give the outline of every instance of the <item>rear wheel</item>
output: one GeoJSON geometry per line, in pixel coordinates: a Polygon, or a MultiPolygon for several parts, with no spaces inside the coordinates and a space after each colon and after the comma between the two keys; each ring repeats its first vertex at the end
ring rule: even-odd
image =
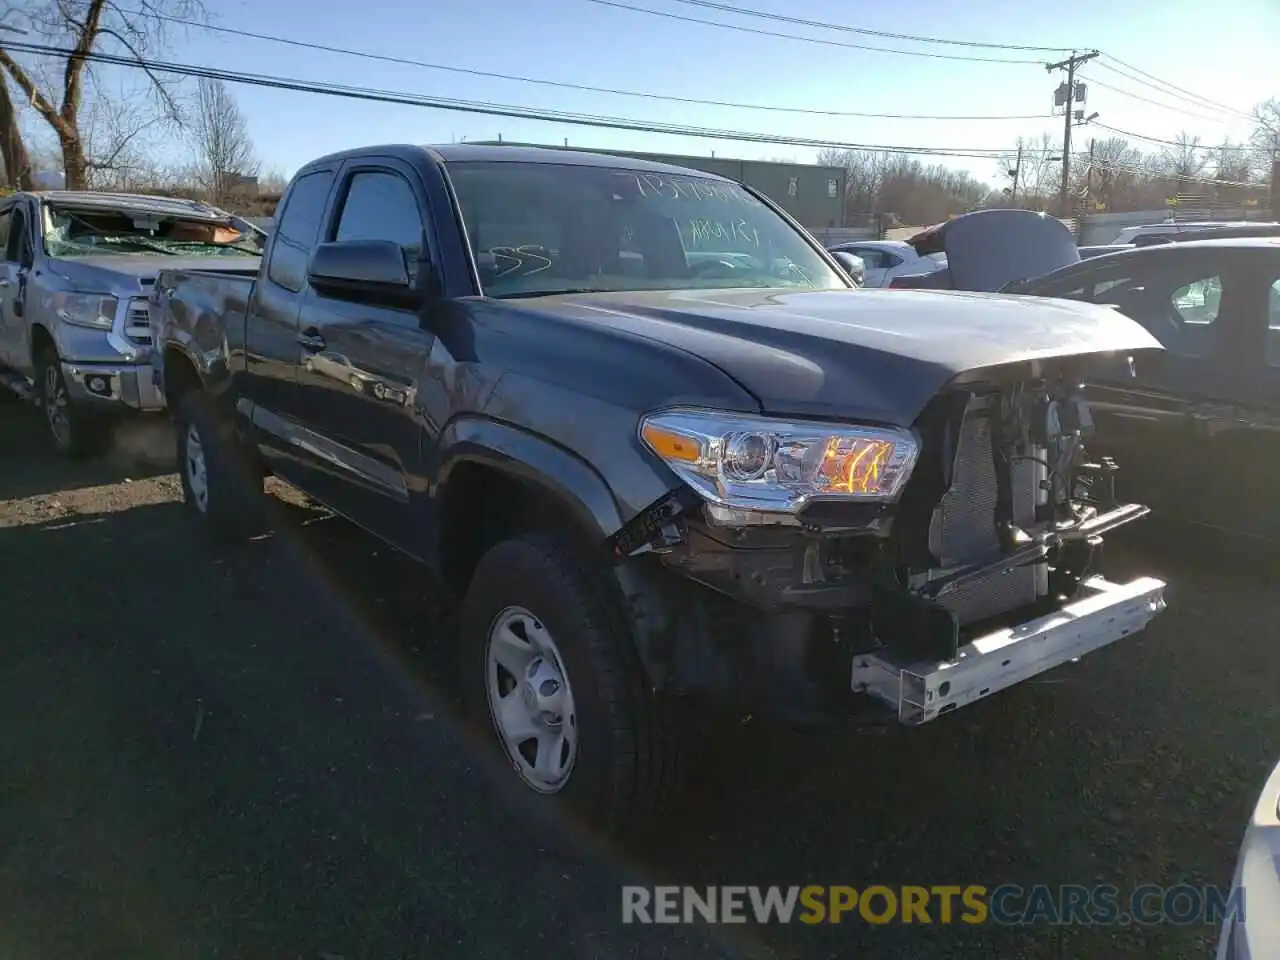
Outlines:
{"type": "Polygon", "coordinates": [[[606,834],[617,834],[640,825],[668,801],[676,785],[677,755],[666,719],[666,706],[652,695],[623,614],[622,600],[576,546],[551,534],[532,533],[499,543],[483,557],[470,583],[464,607],[462,660],[464,696],[470,720],[486,734],[524,786],[546,803],[606,834]]]}
{"type": "Polygon", "coordinates": [[[66,384],[57,352],[50,346],[38,355],[36,366],[37,381],[36,385],[38,404],[44,415],[49,434],[58,453],[69,459],[79,459],[100,452],[109,443],[110,425],[102,419],[95,418],[74,404],[66,384]]]}
{"type": "Polygon", "coordinates": [[[179,399],[175,419],[176,451],[187,513],[207,534],[218,540],[232,541],[245,539],[265,529],[263,485],[261,471],[253,471],[251,460],[242,449],[230,425],[219,422],[207,397],[201,390],[189,390],[179,399]]]}

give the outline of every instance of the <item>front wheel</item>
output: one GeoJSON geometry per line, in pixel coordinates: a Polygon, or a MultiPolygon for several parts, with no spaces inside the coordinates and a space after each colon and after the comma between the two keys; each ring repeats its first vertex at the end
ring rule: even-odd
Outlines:
{"type": "Polygon", "coordinates": [[[649,818],[670,796],[676,781],[676,749],[664,720],[664,706],[651,694],[623,613],[622,600],[576,546],[549,534],[528,534],[496,545],[484,556],[474,574],[465,600],[462,645],[463,692],[469,717],[476,726],[488,728],[493,741],[526,789],[606,835],[621,833],[649,818]]]}
{"type": "Polygon", "coordinates": [[[110,435],[110,424],[94,418],[73,403],[62,372],[60,359],[53,348],[45,348],[37,359],[37,398],[55,448],[60,455],[68,459],[81,459],[101,451],[108,443],[110,435]]]}
{"type": "Polygon", "coordinates": [[[260,472],[255,475],[230,425],[219,422],[207,396],[199,390],[190,390],[179,399],[175,418],[176,452],[186,508],[189,516],[214,539],[226,541],[243,540],[260,531],[264,524],[263,482],[260,472]]]}

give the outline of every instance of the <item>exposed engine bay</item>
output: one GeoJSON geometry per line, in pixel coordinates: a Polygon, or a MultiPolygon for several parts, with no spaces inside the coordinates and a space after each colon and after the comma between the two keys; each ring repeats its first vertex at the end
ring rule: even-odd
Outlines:
{"type": "MultiPolygon", "coordinates": [[[[1071,372],[964,384],[938,394],[913,425],[921,449],[911,475],[895,504],[853,503],[817,498],[799,513],[800,525],[734,524],[695,497],[675,498],[650,519],[642,552],[656,552],[664,566],[721,594],[719,602],[691,597],[683,610],[671,613],[673,632],[683,630],[676,621],[700,619],[743,643],[770,614],[778,623],[799,611],[807,615],[807,636],[794,638],[793,658],[803,659],[802,673],[840,677],[859,654],[871,651],[897,664],[951,663],[970,640],[1000,626],[1020,624],[1053,613],[1082,596],[1082,587],[1095,576],[1102,533],[1146,515],[1145,505],[1117,503],[1114,492],[1115,463],[1090,460],[1085,446],[1095,427],[1078,377],[1071,372]]],[[[751,659],[774,660],[779,654],[778,630],[759,641],[751,659]]],[[[774,683],[782,664],[769,664],[774,683]]]]}

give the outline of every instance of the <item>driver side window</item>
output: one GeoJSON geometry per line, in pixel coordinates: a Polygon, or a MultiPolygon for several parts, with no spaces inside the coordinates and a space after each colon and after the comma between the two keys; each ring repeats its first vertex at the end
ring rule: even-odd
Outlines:
{"type": "Polygon", "coordinates": [[[1192,270],[1166,274],[1155,272],[1129,276],[1112,275],[1098,278],[1091,299],[1095,303],[1115,306],[1121,312],[1142,324],[1170,352],[1181,356],[1202,358],[1212,356],[1214,349],[1214,321],[1218,315],[1222,294],[1222,281],[1218,272],[1192,270]]]}

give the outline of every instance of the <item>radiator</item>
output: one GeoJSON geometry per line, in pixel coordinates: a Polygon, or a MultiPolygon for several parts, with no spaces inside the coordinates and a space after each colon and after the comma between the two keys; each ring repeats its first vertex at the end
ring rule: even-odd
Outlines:
{"type": "MultiPolygon", "coordinates": [[[[935,509],[930,528],[930,550],[945,567],[992,561],[1001,557],[1002,551],[995,524],[998,495],[996,464],[992,448],[992,423],[988,413],[971,409],[962,425],[958,442],[952,484],[935,509]]],[[[965,624],[1005,612],[1033,602],[1037,599],[1041,571],[1031,565],[975,581],[944,595],[939,601],[965,624]]],[[[1015,519],[1022,520],[1029,513],[1034,514],[1034,487],[1025,482],[1013,482],[1011,490],[1015,519]]],[[[1017,480],[1022,481],[1028,471],[1018,470],[1017,480]]]]}

